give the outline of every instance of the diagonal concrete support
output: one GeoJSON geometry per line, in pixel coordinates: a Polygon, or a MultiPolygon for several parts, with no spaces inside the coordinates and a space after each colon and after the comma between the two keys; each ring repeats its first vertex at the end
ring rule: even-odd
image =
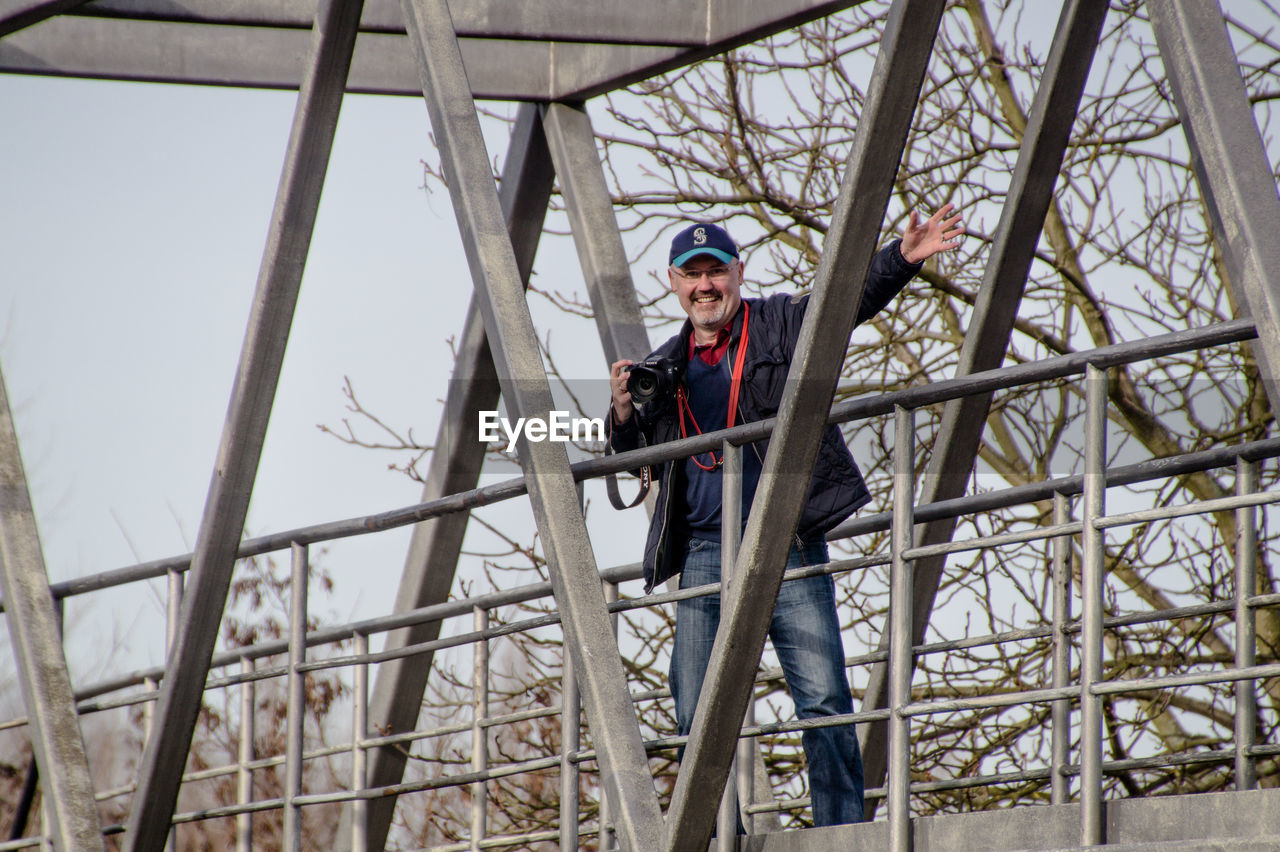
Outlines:
{"type": "Polygon", "coordinates": [[[898,166],[945,3],[940,0],[897,0],[891,10],[870,84],[868,98],[852,148],[758,488],[735,569],[735,592],[722,616],[690,738],[669,811],[669,840],[671,849],[702,849],[708,842],[737,741],[738,724],[744,714],[792,539],[775,531],[795,529],[807,491],[825,418],[812,415],[829,409],[898,166]]]}
{"type": "Polygon", "coordinates": [[[85,4],[89,0],[0,0],[0,37],[4,36],[85,4]]]}
{"type": "Polygon", "coordinates": [[[322,0],[317,12],[310,64],[299,97],[252,309],[182,607],[180,628],[169,655],[153,729],[142,758],[125,841],[127,850],[161,850],[165,845],[226,599],[281,367],[314,225],[362,7],[362,0],[322,0]]]}
{"type": "Polygon", "coordinates": [[[0,375],[0,574],[9,632],[28,720],[30,736],[52,825],[45,827],[58,850],[100,850],[105,849],[84,742],[63,649],[57,614],[49,584],[5,385],[0,375]]]}
{"type": "Polygon", "coordinates": [[[651,349],[605,179],[589,116],[581,104],[552,103],[543,107],[543,119],[552,156],[600,336],[608,363],[623,358],[640,359],[651,349]]]}
{"type": "Polygon", "coordinates": [[[1222,249],[1238,308],[1248,310],[1259,332],[1252,346],[1272,411],[1280,411],[1280,266],[1280,196],[1240,72],[1219,2],[1212,0],[1149,0],[1147,7],[1186,136],[1197,181],[1212,220],[1215,238],[1222,249]]]}
{"type": "MultiPolygon", "coordinates": [[[[457,351],[457,357],[422,494],[421,502],[476,488],[486,449],[471,430],[479,411],[496,409],[499,399],[498,379],[476,298],[471,299],[457,351]]],[[[554,176],[536,105],[522,106],[514,128],[502,176],[500,201],[522,280],[528,282],[553,185],[554,176]]],[[[394,609],[396,613],[445,602],[452,587],[470,513],[459,511],[415,525],[394,609]]],[[[379,665],[368,716],[370,729],[382,735],[409,732],[416,726],[434,655],[432,652],[379,665]]],[[[369,753],[368,787],[395,785],[403,779],[407,753],[396,747],[382,747],[369,753]]],[[[369,801],[368,848],[379,849],[385,844],[397,800],[394,796],[369,801]]],[[[391,649],[432,641],[440,635],[440,621],[389,632],[384,648],[391,649]]],[[[338,849],[351,848],[350,807],[346,807],[338,834],[338,849]]]]}
{"type": "MultiPolygon", "coordinates": [[[[995,368],[1003,361],[1027,278],[1107,10],[1106,0],[1071,0],[1063,8],[1045,71],[1034,103],[973,314],[962,346],[956,373],[957,377],[995,368]]],[[[992,395],[984,394],[947,402],[922,484],[919,502],[925,504],[962,496],[972,471],[992,395]]],[[[945,556],[919,559],[913,567],[912,643],[922,642],[945,565],[945,556]]],[[[887,722],[873,722],[863,727],[864,778],[868,788],[879,786],[886,776],[887,722]]],[[[887,707],[888,664],[878,662],[872,669],[861,709],[887,707]]],[[[917,530],[917,545],[950,541],[956,522],[954,518],[932,521],[917,530]]],[[[880,649],[888,648],[888,635],[881,635],[880,649]]],[[[875,808],[867,807],[868,818],[875,808]]]]}
{"type": "MultiPolygon", "coordinates": [[[[564,445],[548,441],[529,441],[525,436],[519,445],[519,452],[556,599],[562,615],[566,643],[580,677],[584,705],[606,786],[616,807],[618,836],[629,850],[663,849],[662,817],[577,494],[564,445]]],[[[442,155],[442,161],[505,400],[516,416],[547,418],[553,401],[521,280],[493,184],[483,138],[445,0],[404,0],[405,20],[421,71],[424,95],[442,155]]]]}

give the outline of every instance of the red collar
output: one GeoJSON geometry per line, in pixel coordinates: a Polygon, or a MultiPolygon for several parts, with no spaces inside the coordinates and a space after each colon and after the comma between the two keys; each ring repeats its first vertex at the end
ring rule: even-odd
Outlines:
{"type": "MultiPolygon", "coordinates": [[[[743,301],[741,308],[743,323],[740,344],[731,374],[726,427],[732,429],[736,420],[743,367],[749,332],[749,305],[743,301]]],[[[697,434],[702,434],[702,430],[694,417],[686,395],[687,391],[684,383],[676,387],[677,404],[681,437],[688,437],[685,419],[687,415],[697,434]]],[[[690,335],[690,358],[695,351],[705,361],[705,357],[700,350],[704,349],[712,353],[721,350],[715,357],[717,362],[728,348],[729,334],[727,328],[721,330],[715,343],[696,348],[690,335]]],[[[717,459],[715,451],[709,453],[711,466],[703,465],[695,456],[691,458],[697,466],[710,472],[723,463],[723,456],[717,459]]]]}
{"type": "Polygon", "coordinates": [[[729,347],[731,324],[720,330],[714,343],[700,345],[695,343],[694,335],[690,334],[688,356],[690,360],[696,356],[709,366],[716,366],[726,353],[729,347]]]}

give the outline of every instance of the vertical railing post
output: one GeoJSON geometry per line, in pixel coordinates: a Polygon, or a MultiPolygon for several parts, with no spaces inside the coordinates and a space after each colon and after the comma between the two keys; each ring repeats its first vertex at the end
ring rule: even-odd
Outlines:
{"type": "MultiPolygon", "coordinates": [[[[473,773],[485,773],[489,768],[488,739],[486,724],[489,714],[489,640],[483,636],[473,644],[472,709],[473,713],[471,767],[473,773]]],[[[470,847],[473,852],[479,852],[481,842],[485,839],[487,820],[487,783],[483,778],[471,783],[471,832],[470,847]]],[[[489,629],[489,611],[478,606],[473,608],[474,630],[482,634],[489,629]]]]}
{"type": "MultiPolygon", "coordinates": [[[[568,648],[562,645],[561,716],[561,753],[560,850],[575,850],[579,848],[580,794],[580,765],[572,756],[581,748],[581,695],[578,688],[577,672],[568,648]]],[[[579,480],[576,485],[579,508],[585,513],[585,483],[579,480]]],[[[599,849],[604,850],[603,810],[599,812],[601,818],[598,845],[599,849]]],[[[604,799],[602,786],[602,804],[604,799]]]]}
{"type": "MultiPolygon", "coordinates": [[[[246,655],[241,658],[241,673],[244,679],[240,686],[240,726],[238,748],[237,787],[237,804],[247,806],[253,799],[253,771],[250,765],[255,758],[255,714],[256,692],[255,682],[252,678],[256,665],[252,657],[246,655]]],[[[253,852],[253,813],[248,811],[236,815],[237,852],[253,852]]]]}
{"type": "Polygon", "coordinates": [[[572,656],[565,652],[563,656],[563,672],[561,686],[561,740],[560,849],[570,852],[579,848],[578,840],[580,783],[578,763],[573,760],[573,755],[580,749],[581,743],[580,715],[581,711],[576,672],[572,662],[572,656]]]}
{"type": "MultiPolygon", "coordinates": [[[[142,704],[142,717],[143,735],[144,741],[150,737],[154,722],[154,713],[155,701],[149,700],[142,704]]],[[[143,678],[143,686],[145,691],[151,693],[158,693],[158,682],[156,678],[148,676],[143,678]]]]}
{"type": "Polygon", "coordinates": [[[168,593],[166,607],[166,654],[176,640],[180,627],[179,621],[182,601],[185,587],[185,576],[182,571],[175,569],[170,569],[167,573],[167,583],[168,593]]]}
{"type": "MultiPolygon", "coordinates": [[[[1256,661],[1256,627],[1254,613],[1247,600],[1256,592],[1257,549],[1257,524],[1255,507],[1247,506],[1236,509],[1237,538],[1235,560],[1235,625],[1236,641],[1235,664],[1238,668],[1252,667],[1256,661]]],[[[1257,702],[1255,680],[1237,680],[1235,687],[1235,784],[1236,790],[1251,790],[1256,786],[1255,762],[1250,752],[1255,742],[1257,702]]],[[[1258,485],[1258,467],[1256,463],[1238,457],[1236,471],[1236,495],[1244,495],[1256,492],[1258,485]]]]}
{"type": "Polygon", "coordinates": [[[305,714],[305,673],[298,670],[306,659],[306,645],[308,577],[308,546],[294,542],[292,546],[292,562],[291,583],[286,745],[286,780],[284,792],[284,848],[293,852],[301,852],[302,812],[295,799],[302,795],[303,755],[303,726],[305,714]]]}
{"type": "Polygon", "coordinates": [[[912,671],[912,598],[913,588],[910,565],[904,554],[913,544],[914,518],[914,411],[900,406],[895,406],[893,509],[892,516],[890,584],[889,643],[889,683],[888,796],[889,846],[893,852],[909,852],[911,845],[910,806],[910,724],[902,709],[909,703],[912,671]]]}
{"type": "MultiPolygon", "coordinates": [[[[352,764],[352,791],[358,794],[367,787],[367,762],[368,754],[364,744],[368,733],[368,704],[369,700],[368,663],[362,660],[355,665],[353,683],[352,764]]],[[[352,802],[351,815],[352,852],[366,852],[368,844],[368,800],[358,797],[352,802]]],[[[369,638],[367,633],[357,631],[353,636],[354,653],[361,659],[369,654],[369,638]]]]}
{"type": "MultiPolygon", "coordinates": [[[[1071,683],[1071,640],[1067,628],[1071,613],[1072,574],[1071,569],[1072,541],[1067,536],[1057,536],[1052,543],[1052,651],[1053,656],[1052,683],[1053,688],[1062,688],[1071,683]]],[[[1069,759],[1071,699],[1063,698],[1051,702],[1051,804],[1066,804],[1070,797],[1070,782],[1064,771],[1069,759]]],[[[1054,495],[1053,512],[1053,524],[1058,525],[1069,523],[1071,513],[1069,497],[1057,491],[1054,495]]]]}
{"type": "MultiPolygon", "coordinates": [[[[605,780],[602,773],[600,790],[599,831],[599,842],[598,847],[601,852],[617,849],[617,835],[612,806],[606,791],[605,780]]],[[[611,582],[606,582],[602,584],[606,605],[617,602],[619,598],[618,584],[611,582]]],[[[617,613],[611,613],[610,618],[613,633],[616,641],[618,630],[618,617],[617,613]]]]}
{"type": "MultiPolygon", "coordinates": [[[[733,569],[736,562],[741,531],[742,478],[743,474],[741,448],[725,440],[722,445],[721,485],[722,496],[720,598],[722,611],[732,595],[733,569]]],[[[740,737],[733,761],[734,768],[727,777],[717,816],[717,852],[731,852],[735,848],[738,822],[739,776],[744,764],[742,754],[743,742],[740,737]]],[[[745,766],[752,767],[748,761],[745,766]]]]}
{"type": "MultiPolygon", "coordinates": [[[[166,633],[165,646],[167,663],[169,653],[177,641],[181,627],[180,617],[185,589],[185,572],[171,568],[167,573],[167,582],[168,592],[166,604],[166,633]]],[[[171,826],[167,836],[164,848],[165,852],[173,852],[177,849],[176,836],[176,829],[171,826]]],[[[147,707],[154,710],[156,703],[148,702],[147,707]]],[[[154,688],[158,691],[160,686],[156,683],[154,688]]]]}
{"type": "MultiPolygon", "coordinates": [[[[724,445],[723,466],[725,485],[723,504],[722,563],[729,573],[730,583],[734,579],[733,570],[737,562],[742,527],[743,449],[726,441],[724,445]],[[735,480],[730,498],[729,477],[735,480]]],[[[748,835],[754,833],[754,818],[747,814],[747,807],[755,801],[755,778],[756,738],[740,738],[735,758],[737,796],[742,817],[742,827],[748,835]]],[[[743,726],[755,725],[755,701],[753,697],[748,703],[744,713],[743,726]]]]}
{"type": "Polygon", "coordinates": [[[1080,751],[1081,846],[1101,845],[1105,841],[1102,799],[1102,744],[1103,726],[1100,696],[1092,694],[1092,687],[1103,678],[1103,597],[1105,562],[1104,534],[1095,524],[1105,513],[1105,497],[1107,390],[1108,377],[1106,371],[1091,364],[1086,369],[1086,406],[1085,467],[1083,480],[1081,681],[1080,686],[1081,722],[1080,751]]]}
{"type": "MultiPolygon", "coordinates": [[[[53,810],[53,802],[51,797],[47,795],[41,795],[42,838],[41,843],[41,849],[50,852],[61,852],[55,842],[55,836],[58,834],[56,816],[53,810]]],[[[65,598],[57,597],[54,604],[54,617],[59,640],[64,640],[65,612],[65,598]]],[[[152,707],[152,702],[148,702],[144,705],[148,708],[152,707]]],[[[152,680],[153,686],[156,681],[152,680]]]]}

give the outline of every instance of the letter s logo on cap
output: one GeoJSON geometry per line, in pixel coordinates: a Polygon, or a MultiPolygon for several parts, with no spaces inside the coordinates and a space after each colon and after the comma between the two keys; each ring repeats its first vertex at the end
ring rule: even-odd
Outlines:
{"type": "Polygon", "coordinates": [[[706,231],[704,227],[698,227],[693,231],[694,243],[696,245],[702,245],[706,243],[707,239],[706,231]]]}

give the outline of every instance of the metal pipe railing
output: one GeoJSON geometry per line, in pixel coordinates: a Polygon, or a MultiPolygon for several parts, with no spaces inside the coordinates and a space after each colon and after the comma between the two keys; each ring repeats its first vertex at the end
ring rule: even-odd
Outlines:
{"type": "MultiPolygon", "coordinates": [[[[936,712],[947,709],[970,708],[985,706],[1008,705],[1030,701],[1054,699],[1054,693],[1042,691],[1040,695],[1025,692],[1016,695],[993,697],[929,706],[912,705],[904,709],[906,715],[918,715],[928,712],[936,712]]],[[[1198,615],[1208,611],[1226,612],[1232,608],[1230,604],[1202,605],[1165,611],[1153,615],[1167,618],[1176,617],[1181,614],[1198,615]]],[[[980,644],[981,637],[960,642],[938,643],[913,649],[917,653],[980,644]]],[[[1246,599],[1246,605],[1253,607],[1260,605],[1275,605],[1277,596],[1272,595],[1246,599]]],[[[757,733],[791,730],[802,730],[803,726],[774,725],[768,728],[758,728],[757,733]]],[[[1198,682],[1226,679],[1221,675],[1199,676],[1198,682]]],[[[865,721],[873,717],[864,715],[840,720],[840,724],[850,721],[865,721]]],[[[1144,689],[1159,684],[1155,681],[1145,681],[1132,688],[1144,689]]],[[[1013,631],[1024,636],[1037,634],[1044,635],[1044,630],[1013,631]]],[[[529,711],[511,716],[523,716],[536,715],[554,711],[529,711]]],[[[190,777],[209,777],[213,774],[207,771],[202,773],[193,773],[190,777]]],[[[332,748],[306,757],[318,756],[327,753],[336,753],[332,748]]],[[[1124,621],[1120,619],[1107,619],[1107,626],[1124,621]]],[[[991,637],[996,640],[1007,641],[1010,637],[1006,635],[991,637]]],[[[1253,674],[1265,675],[1273,669],[1262,669],[1253,674]]],[[[251,676],[244,678],[245,682],[251,682],[257,678],[251,676]]],[[[715,587],[707,586],[702,592],[710,592],[715,587]]],[[[1064,632],[1070,632],[1070,626],[1065,626],[1064,632]]],[[[271,761],[262,761],[264,766],[271,761]]],[[[1188,682],[1185,678],[1180,683],[1188,682]]],[[[228,684],[234,679],[227,679],[228,684]]],[[[1141,620],[1152,620],[1148,617],[1141,620]]]]}
{"type": "Polygon", "coordinates": [[[561,686],[561,739],[560,770],[561,776],[560,827],[559,840],[561,849],[572,849],[576,847],[579,828],[580,775],[577,762],[571,756],[581,748],[581,730],[580,725],[581,707],[575,668],[570,655],[564,655],[561,686]]]}
{"type": "Polygon", "coordinates": [[[1104,837],[1102,806],[1102,702],[1091,688],[1103,679],[1103,632],[1105,552],[1103,532],[1096,522],[1105,514],[1106,415],[1107,379],[1105,371],[1090,363],[1086,373],[1086,408],[1085,467],[1082,509],[1084,528],[1081,535],[1082,561],[1081,583],[1082,613],[1080,684],[1080,760],[1081,846],[1102,844],[1104,837]]]}
{"type": "MultiPolygon", "coordinates": [[[[472,716],[472,743],[471,768],[474,775],[481,776],[489,769],[488,734],[485,725],[489,715],[489,646],[487,637],[473,643],[472,716]]],[[[470,847],[473,852],[478,852],[481,841],[485,840],[487,829],[488,790],[486,781],[482,778],[471,784],[470,847]]],[[[489,610],[477,606],[474,610],[474,627],[477,634],[484,636],[489,626],[489,610]]]]}
{"type": "MultiPolygon", "coordinates": [[[[242,805],[253,801],[253,763],[255,759],[255,703],[256,695],[255,680],[247,679],[239,686],[240,700],[240,727],[238,739],[237,802],[242,805]]],[[[237,816],[237,852],[252,852],[253,816],[249,811],[237,816]]],[[[256,663],[254,658],[242,657],[242,673],[253,676],[256,663]]]]}
{"type": "MultiPolygon", "coordinates": [[[[1090,362],[1101,368],[1119,366],[1166,355],[1254,339],[1258,335],[1251,320],[1246,318],[977,373],[834,404],[827,422],[842,423],[892,413],[896,406],[914,409],[980,393],[1004,390],[1083,373],[1090,362]]],[[[245,558],[290,548],[294,543],[309,544],[383,531],[525,495],[523,477],[386,512],[313,525],[244,540],[236,555],[245,558]]],[[[725,440],[740,445],[769,438],[776,421],[771,418],[653,446],[572,464],[575,480],[582,481],[717,449],[725,440]]],[[[73,596],[189,569],[190,553],[51,584],[51,593],[57,598],[73,596]]],[[[933,520],[932,516],[919,512],[917,521],[933,520]]]]}
{"type": "MultiPolygon", "coordinates": [[[[742,526],[741,506],[743,483],[742,448],[727,441],[721,444],[721,481],[722,495],[721,522],[720,612],[724,612],[728,601],[732,599],[732,589],[742,526]]],[[[739,769],[743,764],[743,745],[752,741],[740,739],[722,795],[716,823],[716,848],[718,852],[732,852],[736,846],[736,837],[738,829],[739,769]]],[[[742,799],[748,805],[751,799],[742,799]]]]}
{"type": "MultiPolygon", "coordinates": [[[[353,803],[351,827],[353,852],[366,852],[368,845],[368,799],[358,797],[367,787],[367,753],[369,692],[368,663],[358,663],[354,665],[352,738],[351,749],[352,773],[351,789],[357,796],[353,803]]],[[[357,656],[368,655],[368,634],[355,633],[354,648],[357,656]]]]}
{"type": "MultiPolygon", "coordinates": [[[[1072,581],[1070,540],[1058,538],[1053,541],[1052,570],[1052,628],[1053,658],[1052,683],[1054,688],[1065,690],[1071,679],[1071,637],[1064,628],[1070,619],[1072,581]]],[[[1070,797],[1069,781],[1063,770],[1068,763],[1071,734],[1070,729],[1070,700],[1065,696],[1052,702],[1051,710],[1051,804],[1066,804],[1070,797]]],[[[1059,527],[1068,523],[1071,511],[1070,502],[1066,495],[1059,493],[1054,496],[1054,524],[1059,527]]]]}
{"type": "MultiPolygon", "coordinates": [[[[1237,540],[1234,579],[1234,613],[1236,644],[1235,663],[1237,670],[1249,670],[1256,664],[1256,638],[1254,609],[1249,605],[1250,597],[1256,593],[1257,553],[1257,528],[1256,513],[1252,507],[1241,505],[1236,511],[1237,540]]],[[[1249,751],[1255,743],[1257,702],[1255,682],[1250,679],[1237,681],[1235,692],[1234,723],[1236,750],[1234,765],[1236,790],[1250,790],[1256,786],[1255,762],[1249,751]]],[[[1254,494],[1258,486],[1258,464],[1239,458],[1236,469],[1236,494],[1241,497],[1254,494]]]]}
{"type": "Polygon", "coordinates": [[[286,726],[286,768],[284,794],[285,805],[283,834],[285,848],[294,852],[302,852],[302,810],[298,800],[303,796],[303,729],[306,705],[305,673],[301,669],[306,659],[306,631],[308,616],[308,594],[309,552],[307,544],[293,543],[292,549],[290,601],[289,656],[287,685],[288,693],[286,726]]]}
{"type": "MultiPolygon", "coordinates": [[[[1238,789],[1254,785],[1255,762],[1280,750],[1254,742],[1257,680],[1280,675],[1280,664],[1256,665],[1253,628],[1255,609],[1280,603],[1280,595],[1256,595],[1256,508],[1280,501],[1280,493],[1257,491],[1257,460],[1280,455],[1280,438],[1107,470],[1106,457],[1106,366],[1253,336],[1252,325],[1242,321],[979,374],[836,405],[830,419],[836,422],[895,412],[894,510],[843,525],[832,536],[892,528],[890,557],[865,557],[792,572],[797,576],[891,564],[889,658],[891,669],[891,708],[817,720],[755,725],[747,718],[741,732],[749,755],[750,737],[881,719],[890,720],[889,812],[891,847],[909,849],[910,794],[1009,781],[1048,781],[1055,804],[1070,799],[1069,778],[1080,777],[1081,843],[1102,842],[1101,808],[1103,775],[1129,767],[1162,767],[1204,762],[1233,762],[1238,789]],[[1084,474],[923,506],[914,506],[914,408],[965,395],[1070,375],[1085,372],[1086,449],[1084,474]],[[1054,602],[1050,625],[946,642],[912,643],[909,566],[924,556],[1052,540],[1054,602]],[[1233,600],[1106,618],[1102,606],[1105,530],[1120,526],[1228,510],[1236,514],[1239,542],[1233,600]],[[916,715],[1049,702],[1053,739],[1049,766],[1015,773],[912,784],[908,775],[910,718],[916,715]],[[1236,682],[1235,746],[1227,752],[1163,755],[1109,763],[1102,759],[1101,698],[1176,687],[1236,682]],[[1106,682],[1103,678],[1103,630],[1151,621],[1219,615],[1233,613],[1237,641],[1235,668],[1106,682]],[[1053,644],[1053,687],[926,702],[910,700],[913,655],[1047,637],[1053,644]],[[1147,481],[1236,464],[1235,496],[1106,516],[1106,487],[1147,481]],[[1053,525],[925,547],[912,547],[912,529],[925,520],[1047,500],[1054,500],[1053,525]],[[1083,612],[1080,622],[1070,621],[1070,536],[1081,535],[1083,612]],[[1079,763],[1068,763],[1072,698],[1081,709],[1079,763]],[[1078,633],[1081,659],[1079,686],[1071,686],[1070,649],[1078,633]],[[1082,520],[1070,521],[1069,496],[1081,494],[1082,520]]],[[[562,809],[560,831],[538,835],[567,844],[592,833],[577,826],[578,767],[595,753],[577,748],[578,710],[570,671],[563,706],[489,717],[488,642],[493,638],[559,622],[554,613],[492,628],[491,609],[549,595],[550,584],[542,583],[322,630],[306,631],[307,546],[311,542],[372,532],[520,495],[524,483],[512,481],[365,518],[322,524],[244,542],[243,556],[290,547],[293,555],[289,639],[219,654],[214,666],[240,665],[239,674],[209,679],[208,688],[239,687],[242,719],[237,763],[184,776],[183,780],[237,774],[237,804],[174,816],[174,823],[235,815],[240,849],[252,836],[252,813],[283,808],[286,843],[300,849],[303,806],[352,800],[361,816],[368,801],[388,789],[365,787],[365,758],[368,748],[472,730],[472,773],[395,785],[397,793],[471,784],[473,806],[471,838],[459,850],[515,845],[511,837],[487,838],[484,805],[489,780],[559,766],[563,794],[573,791],[574,807],[562,809]],[[367,736],[367,665],[465,643],[475,647],[472,722],[390,737],[367,736]],[[302,726],[306,673],[355,666],[351,744],[304,752],[302,726]],[[561,714],[562,745],[558,755],[490,767],[486,731],[499,724],[561,714]],[[254,756],[252,714],[255,682],[284,675],[289,679],[286,754],[259,760],[254,756]],[[475,631],[391,652],[369,653],[369,637],[375,633],[467,613],[475,615],[475,631]],[[302,789],[303,761],[345,752],[352,758],[351,791],[307,794],[302,789]],[[252,802],[254,770],[285,763],[286,782],[281,799],[252,802]],[[354,640],[354,654],[307,661],[307,648],[354,640]],[[287,652],[287,666],[261,666],[258,660],[287,652]]],[[[739,444],[766,437],[774,423],[765,421],[573,466],[579,480],[688,454],[725,441],[726,460],[739,444]]],[[[175,635],[187,557],[175,557],[57,585],[60,598],[160,575],[167,575],[166,637],[175,635]]],[[[145,670],[82,690],[81,713],[142,703],[145,719],[163,667],[145,670]],[[140,684],[150,692],[102,702],[90,698],[140,684]]],[[[619,613],[720,590],[715,585],[618,602],[616,582],[638,577],[638,565],[602,570],[615,620],[619,613]]],[[[745,815],[783,809],[797,802],[754,803],[744,778],[741,795],[745,815]]],[[[601,849],[611,846],[608,796],[600,806],[601,849]]],[[[666,736],[644,744],[649,751],[677,747],[687,738],[666,736]]],[[[353,820],[353,848],[363,849],[363,817],[353,820]]],[[[858,664],[886,658],[886,651],[850,658],[858,664]]],[[[659,689],[634,700],[666,697],[659,689]]],[[[736,799],[731,782],[725,802],[736,799]]],[[[0,723],[0,731],[23,722],[0,723]]]]}
{"type": "Polygon", "coordinates": [[[889,699],[890,712],[888,734],[888,792],[889,848],[895,852],[909,852],[911,845],[910,817],[910,720],[903,711],[910,699],[910,687],[913,669],[912,641],[913,579],[909,554],[914,536],[915,469],[914,450],[914,410],[900,406],[895,409],[894,439],[893,522],[891,542],[889,637],[889,699]]]}

